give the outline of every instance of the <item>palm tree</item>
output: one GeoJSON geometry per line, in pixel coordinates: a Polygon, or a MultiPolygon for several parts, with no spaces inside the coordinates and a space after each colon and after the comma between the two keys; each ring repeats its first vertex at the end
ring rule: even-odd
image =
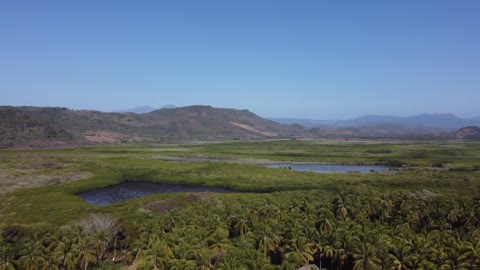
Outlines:
{"type": "Polygon", "coordinates": [[[142,259],[150,248],[146,246],[150,243],[140,238],[136,238],[131,245],[131,252],[134,256],[133,261],[142,259]]]}
{"type": "Polygon", "coordinates": [[[72,241],[71,241],[65,240],[67,241],[60,243],[62,244],[57,246],[60,248],[57,248],[56,255],[61,265],[67,270],[72,270],[76,268],[76,264],[78,255],[74,245],[72,241]]]}
{"type": "Polygon", "coordinates": [[[174,246],[173,251],[174,257],[177,259],[194,260],[196,256],[196,252],[197,248],[195,245],[192,245],[184,241],[180,241],[179,245],[174,246]]]}
{"type": "Polygon", "coordinates": [[[379,205],[378,210],[380,217],[381,222],[383,223],[385,220],[386,219],[390,218],[392,209],[392,202],[389,200],[381,200],[379,205]]]}
{"type": "Polygon", "coordinates": [[[378,266],[379,261],[376,257],[376,252],[375,247],[368,243],[362,242],[357,245],[353,252],[353,258],[355,259],[354,264],[354,270],[363,270],[376,269],[378,266]]]}
{"type": "Polygon", "coordinates": [[[324,236],[321,243],[316,243],[318,244],[317,249],[321,250],[321,255],[328,261],[332,262],[332,263],[336,260],[335,256],[337,252],[335,247],[338,240],[339,234],[341,231],[338,226],[328,234],[324,236]]]}
{"type": "Polygon", "coordinates": [[[232,257],[228,256],[224,258],[218,266],[218,269],[221,270],[241,270],[246,269],[245,266],[244,266],[234,257],[232,257]]]}
{"type": "Polygon", "coordinates": [[[264,270],[271,269],[272,267],[268,258],[263,254],[259,252],[255,252],[254,255],[249,258],[246,262],[248,269],[253,270],[264,270]]]}
{"type": "Polygon", "coordinates": [[[249,222],[243,219],[239,219],[234,222],[234,227],[235,235],[241,235],[245,234],[251,230],[251,225],[250,227],[249,222]]]}
{"type": "Polygon", "coordinates": [[[325,234],[330,232],[333,228],[332,221],[329,219],[324,215],[322,215],[317,223],[317,228],[321,233],[325,234]]]}
{"type": "Polygon", "coordinates": [[[195,258],[198,269],[203,270],[210,270],[214,269],[213,266],[212,261],[214,257],[214,255],[212,251],[206,248],[203,248],[197,252],[196,253],[195,258]]]}
{"type": "Polygon", "coordinates": [[[98,230],[93,236],[94,245],[96,250],[97,257],[97,261],[102,262],[104,258],[108,245],[110,241],[109,237],[105,231],[103,230],[98,230]]]}
{"type": "Polygon", "coordinates": [[[469,251],[465,252],[465,247],[459,242],[455,242],[452,246],[447,248],[447,257],[445,262],[440,267],[440,269],[449,270],[465,270],[472,269],[472,265],[471,263],[472,261],[468,259],[469,251]]]}
{"type": "Polygon", "coordinates": [[[454,223],[458,222],[460,215],[457,209],[453,209],[449,211],[447,215],[447,218],[449,225],[450,230],[452,230],[452,227],[454,223]]]}
{"type": "Polygon", "coordinates": [[[298,237],[300,238],[293,239],[288,242],[285,246],[285,249],[290,251],[291,252],[285,254],[286,258],[288,256],[292,256],[303,261],[305,265],[306,265],[310,264],[308,263],[314,260],[313,256],[316,251],[315,246],[314,244],[310,242],[304,237],[298,237]]]}
{"type": "Polygon", "coordinates": [[[220,227],[211,233],[207,239],[207,242],[210,250],[214,253],[217,258],[217,259],[225,253],[230,244],[230,240],[228,238],[229,232],[225,229],[220,227]]]}
{"type": "Polygon", "coordinates": [[[295,252],[287,252],[289,253],[285,253],[285,257],[282,263],[282,266],[285,268],[294,269],[298,269],[298,268],[303,266],[307,264],[305,263],[304,259],[301,256],[301,255],[295,252]]]}
{"type": "Polygon", "coordinates": [[[158,235],[159,230],[157,224],[152,220],[145,220],[147,221],[143,222],[141,227],[140,228],[140,237],[143,241],[147,242],[147,247],[150,247],[151,243],[152,236],[157,235],[158,235]]]}
{"type": "Polygon", "coordinates": [[[196,266],[195,262],[193,260],[179,259],[171,259],[169,263],[170,266],[169,269],[174,270],[193,270],[197,269],[196,266]]]}
{"type": "Polygon", "coordinates": [[[392,244],[392,248],[390,252],[390,256],[393,261],[394,268],[400,270],[406,269],[410,269],[409,265],[409,261],[411,258],[410,247],[404,243],[403,244],[403,239],[396,239],[398,240],[393,243],[392,244]]]}
{"type": "Polygon", "coordinates": [[[472,241],[468,241],[465,243],[465,247],[468,251],[467,250],[468,257],[472,259],[475,264],[480,265],[480,241],[477,237],[476,239],[472,239],[472,241]]]}
{"type": "Polygon", "coordinates": [[[428,264],[427,259],[427,257],[428,253],[423,251],[429,250],[431,244],[424,235],[420,234],[416,234],[418,235],[413,235],[409,241],[411,254],[410,267],[411,267],[415,269],[421,268],[427,264],[428,264]]]}
{"type": "Polygon", "coordinates": [[[163,241],[158,239],[157,239],[153,241],[152,242],[151,246],[147,249],[145,253],[146,257],[150,263],[151,268],[154,269],[166,269],[169,262],[174,256],[172,249],[163,241]]]}
{"type": "Polygon", "coordinates": [[[347,207],[342,204],[340,205],[339,205],[336,211],[337,220],[338,219],[343,219],[347,218],[348,214],[349,211],[348,211],[347,207]]]}
{"type": "Polygon", "coordinates": [[[344,201],[339,194],[333,201],[331,205],[332,205],[332,209],[335,214],[337,219],[345,219],[348,215],[348,209],[344,203],[344,201]]]}
{"type": "Polygon", "coordinates": [[[45,270],[59,270],[58,265],[56,257],[52,254],[52,256],[47,256],[47,258],[42,261],[40,269],[45,270]]]}
{"type": "MultiPolygon", "coordinates": [[[[382,270],[392,269],[393,267],[393,262],[389,253],[383,248],[379,248],[379,249],[377,252],[376,256],[378,259],[378,265],[380,268],[382,270]]],[[[429,268],[427,269],[431,269],[433,268],[429,268]]]]}
{"type": "Polygon", "coordinates": [[[86,237],[80,239],[78,243],[76,245],[76,250],[77,248],[79,254],[77,260],[79,260],[81,265],[83,268],[85,270],[87,269],[89,264],[98,262],[97,261],[97,259],[94,246],[92,244],[90,239],[86,237]]]}
{"type": "Polygon", "coordinates": [[[349,256],[349,251],[348,253],[349,248],[348,243],[352,240],[350,235],[349,235],[345,232],[344,231],[338,240],[334,243],[335,253],[336,262],[338,269],[342,269],[344,265],[347,261],[349,256]]]}
{"type": "Polygon", "coordinates": [[[1,237],[0,240],[0,270],[15,270],[15,268],[13,264],[14,260],[14,250],[12,246],[8,243],[3,241],[1,237]]]}
{"type": "Polygon", "coordinates": [[[271,252],[274,252],[276,248],[278,243],[274,237],[266,236],[264,236],[259,240],[258,245],[258,250],[264,254],[266,255],[271,252]]]}
{"type": "Polygon", "coordinates": [[[18,261],[21,267],[26,270],[32,270],[39,269],[41,265],[44,260],[43,248],[39,247],[38,242],[28,242],[23,245],[22,246],[22,252],[20,257],[18,261]]]}
{"type": "Polygon", "coordinates": [[[259,215],[258,211],[254,210],[251,210],[249,214],[249,220],[252,222],[253,226],[257,225],[259,222],[259,215]]]}

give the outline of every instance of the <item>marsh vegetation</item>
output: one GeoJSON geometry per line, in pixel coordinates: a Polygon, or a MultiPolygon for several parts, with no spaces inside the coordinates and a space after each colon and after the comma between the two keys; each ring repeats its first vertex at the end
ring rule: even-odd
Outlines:
{"type": "Polygon", "coordinates": [[[0,194],[0,269],[115,269],[128,265],[141,269],[296,269],[312,263],[324,269],[475,269],[480,267],[480,205],[478,196],[480,189],[480,144],[443,142],[403,143],[332,143],[276,141],[272,142],[228,143],[192,145],[131,145],[81,148],[65,150],[1,151],[2,175],[10,180],[20,176],[25,183],[0,194]],[[157,194],[105,206],[96,206],[85,203],[76,193],[117,185],[126,181],[213,187],[254,193],[208,194],[181,193],[157,194]],[[311,163],[392,166],[396,173],[361,174],[357,173],[326,174],[267,168],[256,165],[256,160],[278,163],[311,163]],[[241,160],[250,162],[171,162],[172,158],[203,158],[241,160]],[[36,181],[58,177],[57,172],[61,175],[84,174],[88,176],[67,181],[36,181]],[[38,162],[56,164],[57,168],[37,167],[38,162]],[[31,168],[23,171],[17,168],[31,168]]]}

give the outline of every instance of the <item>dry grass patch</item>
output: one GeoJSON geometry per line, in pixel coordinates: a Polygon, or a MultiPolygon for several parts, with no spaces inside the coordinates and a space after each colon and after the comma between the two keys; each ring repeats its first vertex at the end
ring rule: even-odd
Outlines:
{"type": "Polygon", "coordinates": [[[88,178],[93,176],[90,172],[83,172],[77,167],[75,163],[66,163],[54,158],[43,155],[36,154],[26,155],[21,154],[5,157],[0,157],[3,160],[0,163],[0,194],[5,194],[21,188],[27,188],[44,186],[49,185],[61,184],[88,178]]]}

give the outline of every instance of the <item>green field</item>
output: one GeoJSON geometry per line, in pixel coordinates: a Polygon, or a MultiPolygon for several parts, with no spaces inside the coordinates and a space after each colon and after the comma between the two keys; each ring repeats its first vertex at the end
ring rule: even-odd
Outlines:
{"type": "Polygon", "coordinates": [[[82,268],[115,269],[128,265],[142,269],[296,269],[308,263],[331,269],[480,269],[480,143],[466,142],[371,142],[271,141],[173,145],[118,145],[57,150],[0,150],[0,228],[3,232],[0,241],[0,269],[71,269],[82,268]],[[219,187],[256,193],[187,195],[183,194],[154,195],[104,207],[88,205],[74,194],[83,191],[113,185],[124,181],[143,181],[219,187]],[[258,165],[285,161],[297,163],[384,165],[393,167],[390,173],[358,174],[322,174],[265,168],[258,165]],[[84,224],[93,222],[94,217],[106,217],[116,222],[114,232],[91,230],[84,224]],[[70,246],[71,263],[66,258],[65,247],[70,246]]]}

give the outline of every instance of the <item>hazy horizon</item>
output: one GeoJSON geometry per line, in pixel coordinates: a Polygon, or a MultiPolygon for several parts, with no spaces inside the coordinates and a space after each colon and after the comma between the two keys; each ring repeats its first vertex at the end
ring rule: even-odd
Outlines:
{"type": "Polygon", "coordinates": [[[425,113],[433,114],[452,113],[463,118],[480,117],[478,102],[480,98],[480,22],[478,1],[431,1],[416,2],[383,2],[365,1],[329,2],[243,1],[239,2],[209,1],[142,2],[106,1],[67,2],[63,1],[27,1],[2,3],[0,10],[0,75],[0,103],[13,106],[54,106],[105,111],[116,111],[141,106],[161,107],[167,104],[182,106],[199,104],[225,108],[247,109],[263,117],[274,118],[345,119],[368,115],[410,116],[425,113]]]}
{"type": "MultiPolygon", "coordinates": [[[[365,116],[383,116],[404,117],[408,117],[420,115],[424,114],[433,115],[440,115],[451,114],[460,118],[464,119],[479,118],[480,115],[466,116],[459,115],[451,112],[430,113],[426,112],[421,113],[400,115],[392,114],[370,114],[368,113],[364,114],[354,115],[350,117],[338,118],[305,117],[283,116],[274,116],[262,115],[248,108],[223,107],[221,106],[213,106],[209,104],[192,104],[180,106],[173,104],[165,104],[160,106],[151,106],[147,105],[135,106],[130,108],[126,108],[111,110],[106,110],[90,108],[73,108],[66,106],[58,106],[53,105],[39,106],[40,107],[64,107],[68,109],[77,110],[91,110],[109,113],[110,112],[123,112],[143,107],[147,107],[151,108],[155,110],[161,109],[165,106],[172,105],[178,108],[192,106],[211,106],[215,108],[231,109],[242,110],[248,110],[256,114],[261,117],[269,119],[291,119],[314,120],[348,120],[365,116]]],[[[0,106],[14,106],[18,107],[27,106],[38,107],[34,105],[18,105],[0,104],[0,106]]]]}

